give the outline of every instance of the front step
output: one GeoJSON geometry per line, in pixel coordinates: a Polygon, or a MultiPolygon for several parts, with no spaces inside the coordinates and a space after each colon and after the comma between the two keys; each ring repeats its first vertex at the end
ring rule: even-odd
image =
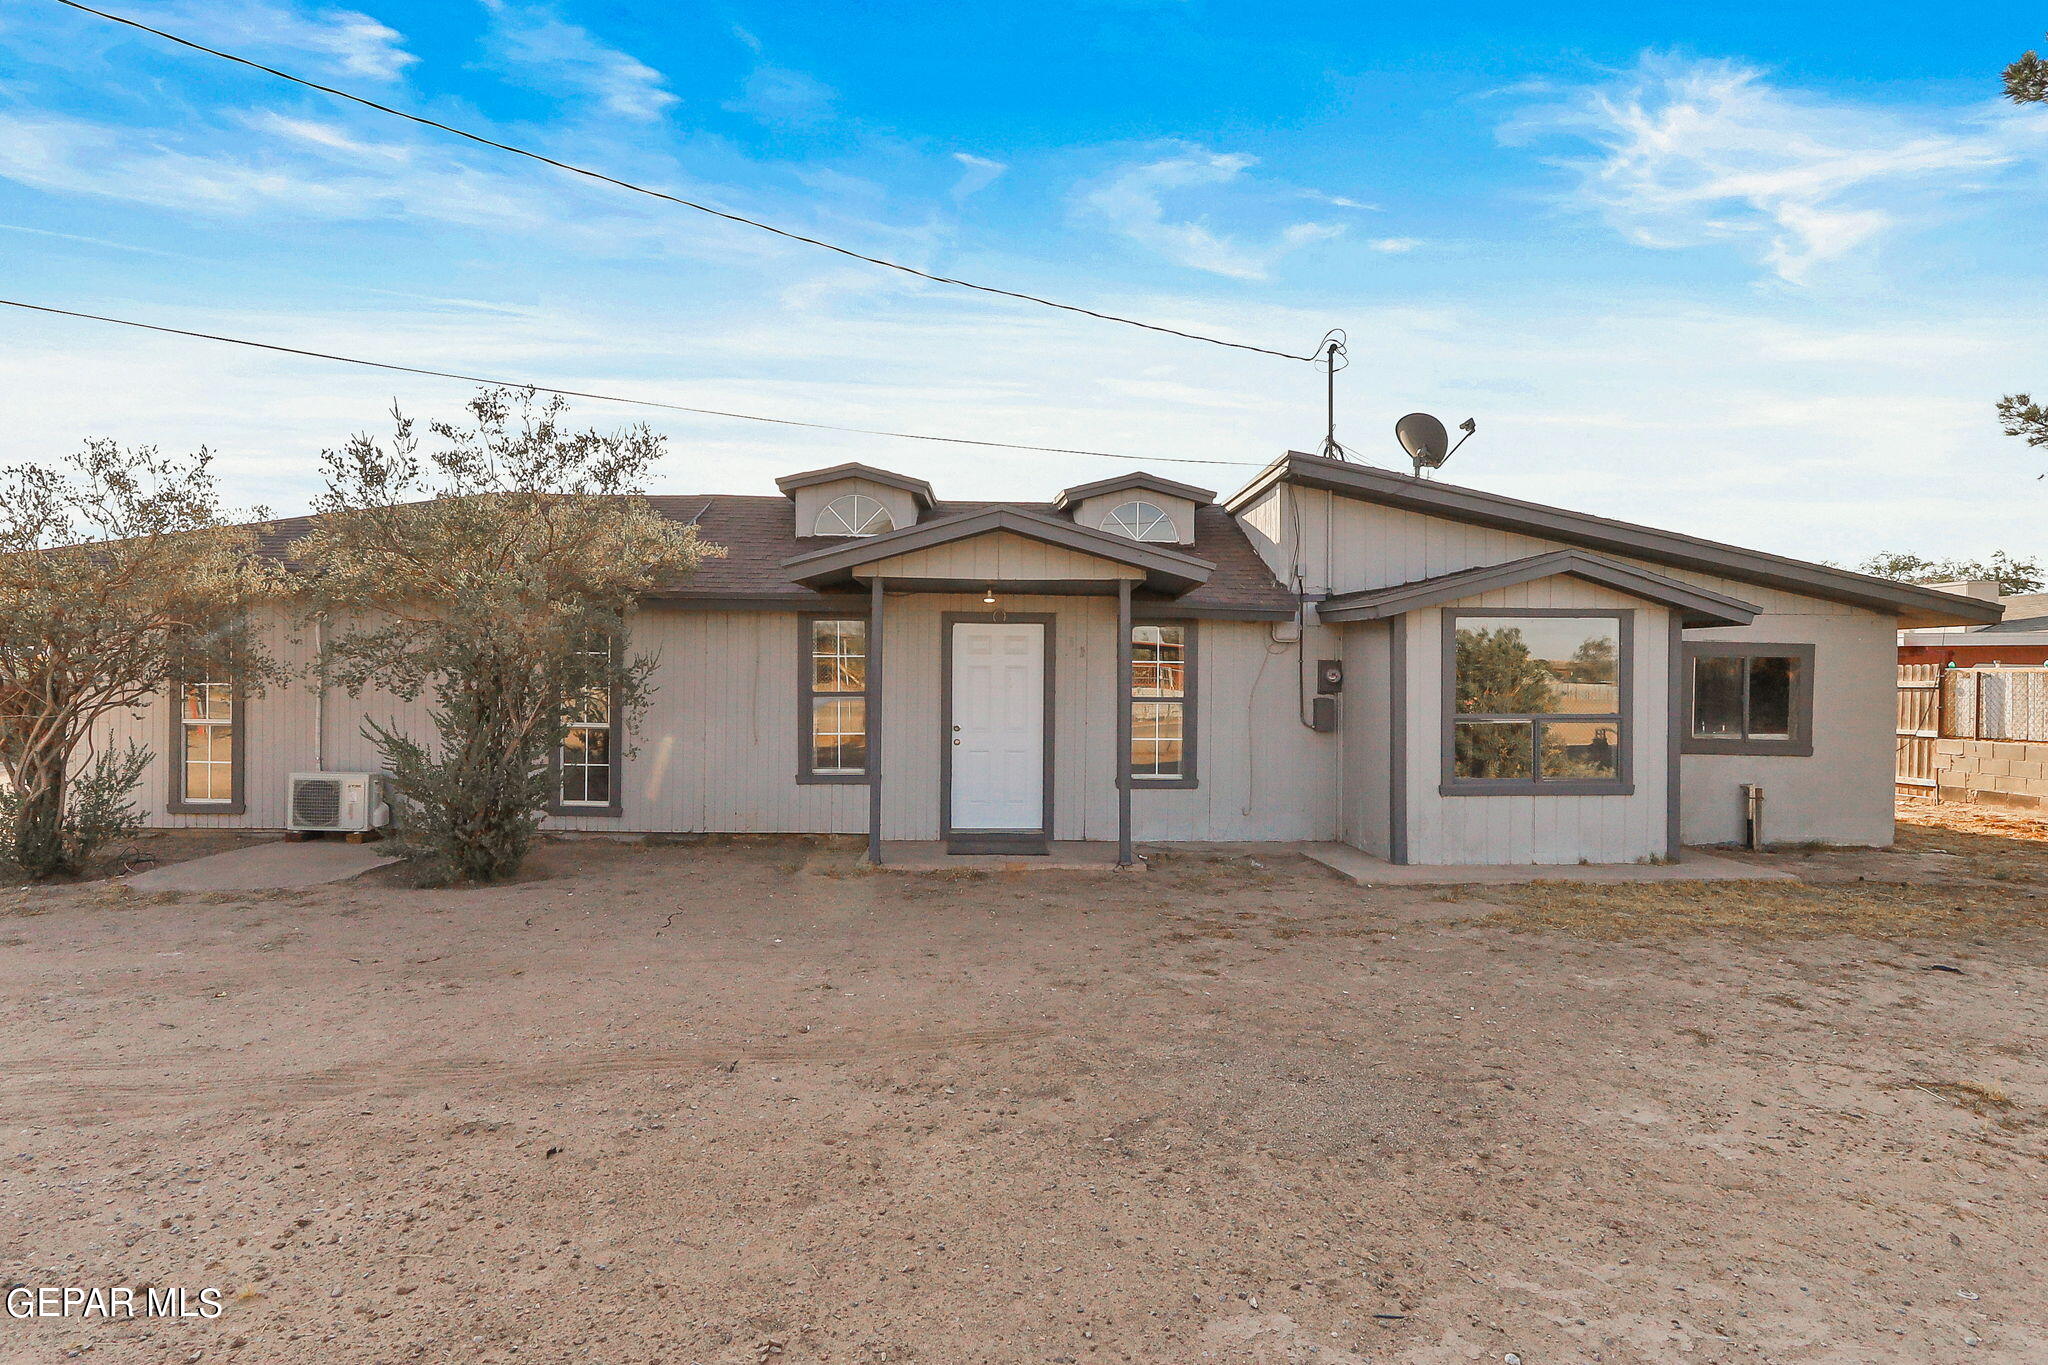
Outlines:
{"type": "Polygon", "coordinates": [[[947,836],[946,851],[952,856],[1050,856],[1049,839],[1042,834],[980,833],[964,833],[947,836]]]}

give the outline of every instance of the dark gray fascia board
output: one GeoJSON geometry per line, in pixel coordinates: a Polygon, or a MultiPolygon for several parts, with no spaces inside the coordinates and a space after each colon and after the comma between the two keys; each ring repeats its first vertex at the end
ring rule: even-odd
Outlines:
{"type": "Polygon", "coordinates": [[[1576,550],[1559,550],[1382,588],[1327,598],[1318,605],[1318,619],[1332,623],[1378,620],[1557,575],[1569,575],[1675,609],[1688,629],[1747,625],[1761,612],[1760,607],[1603,557],[1576,550]]]}
{"type": "Polygon", "coordinates": [[[1985,623],[1999,620],[2003,609],[1997,604],[1676,533],[1534,503],[1368,466],[1292,452],[1269,466],[1223,504],[1232,514],[1282,480],[1458,521],[1576,543],[1591,549],[1620,553],[1899,616],[1902,628],[1953,623],[1985,623]]]}
{"type": "Polygon", "coordinates": [[[860,478],[910,492],[928,509],[936,502],[930,483],[923,480],[855,462],[849,462],[840,465],[783,476],[774,481],[779,490],[788,496],[797,489],[847,478],[860,478]]]}
{"type": "Polygon", "coordinates": [[[794,557],[782,564],[792,578],[813,588],[838,580],[859,566],[881,559],[998,531],[1008,531],[1052,545],[1067,548],[1145,570],[1148,584],[1181,592],[1207,581],[1215,566],[1209,561],[1015,507],[1000,507],[921,524],[794,557]]]}
{"type": "Polygon", "coordinates": [[[1213,504],[1217,497],[1213,491],[1178,482],[1144,471],[1133,471],[1063,490],[1052,504],[1056,510],[1065,511],[1085,498],[1124,489],[1141,487],[1164,495],[1188,499],[1200,506],[1213,504]]]}

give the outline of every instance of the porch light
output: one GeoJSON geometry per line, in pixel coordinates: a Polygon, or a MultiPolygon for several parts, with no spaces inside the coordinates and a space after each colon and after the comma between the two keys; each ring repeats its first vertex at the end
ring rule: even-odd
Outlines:
{"type": "Polygon", "coordinates": [[[997,602],[992,585],[985,589],[985,593],[982,600],[985,605],[993,605],[997,602]]]}

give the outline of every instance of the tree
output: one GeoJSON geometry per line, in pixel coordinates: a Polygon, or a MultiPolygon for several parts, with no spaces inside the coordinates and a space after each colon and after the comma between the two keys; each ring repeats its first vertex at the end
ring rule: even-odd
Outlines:
{"type": "MultiPolygon", "coordinates": [[[[2006,395],[1997,406],[2005,434],[2022,438],[2032,447],[2048,446],[2048,410],[2033,401],[2029,393],[2006,395]]],[[[2048,62],[2030,49],[2005,69],[2003,74],[2005,94],[2013,103],[2048,103],[2048,62]]]]}
{"type": "Polygon", "coordinates": [[[231,524],[220,508],[207,451],[182,460],[94,440],[58,468],[27,464],[0,471],[0,779],[0,857],[36,879],[83,871],[96,849],[136,826],[129,798],[150,757],[140,746],[95,754],[81,771],[75,763],[101,723],[116,711],[133,710],[195,676],[233,676],[253,692],[279,676],[251,625],[251,612],[281,591],[282,573],[256,557],[253,530],[231,524]]]}
{"type": "MultiPolygon", "coordinates": [[[[1486,628],[1458,629],[1454,655],[1456,712],[1468,715],[1525,715],[1553,711],[1556,692],[1551,669],[1534,655],[1518,627],[1486,628]]],[[[1479,723],[1454,726],[1456,768],[1459,773],[1473,777],[1530,778],[1530,740],[1528,724],[1479,723]]]]}
{"type": "Polygon", "coordinates": [[[1907,552],[1888,552],[1875,555],[1855,567],[1856,572],[1912,583],[1931,583],[1988,580],[1997,582],[2002,595],[2038,592],[2044,585],[2044,577],[2039,561],[2017,559],[2002,551],[1997,551],[1986,561],[1957,559],[1933,560],[1907,552]]]}
{"type": "Polygon", "coordinates": [[[319,665],[328,679],[356,693],[373,684],[404,698],[433,696],[434,745],[372,720],[364,730],[383,756],[405,816],[400,848],[429,883],[498,881],[519,869],[550,799],[549,770],[573,709],[603,707],[618,733],[644,706],[654,658],[628,652],[627,620],[639,595],[724,551],[660,514],[639,494],[638,481],[663,452],[663,440],[641,425],[610,434],[566,429],[561,397],[539,405],[532,391],[485,388],[468,403],[472,425],[433,423],[439,447],[422,459],[413,422],[394,409],[395,432],[387,445],[363,434],[322,456],[327,491],[316,501],[314,529],[292,547],[312,586],[309,602],[337,625],[319,665]]]}
{"type": "Polygon", "coordinates": [[[2004,87],[2007,98],[2016,103],[2048,103],[2048,62],[2031,49],[2006,68],[2003,74],[2004,87]]]}

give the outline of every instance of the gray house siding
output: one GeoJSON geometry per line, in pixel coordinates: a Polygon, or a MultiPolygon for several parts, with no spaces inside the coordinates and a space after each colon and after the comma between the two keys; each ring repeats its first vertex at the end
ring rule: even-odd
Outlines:
{"type": "MultiPolygon", "coordinates": [[[[620,815],[550,815],[544,828],[580,832],[864,833],[867,821],[866,785],[798,783],[800,638],[795,612],[706,611],[652,604],[632,616],[633,648],[658,656],[648,706],[627,734],[620,815]]],[[[1133,792],[1133,829],[1140,841],[1334,838],[1337,736],[1313,734],[1296,720],[1294,647],[1274,645],[1264,622],[1197,621],[1198,781],[1193,788],[1133,792]]],[[[422,738],[431,736],[430,702],[328,689],[321,761],[318,691],[302,678],[244,702],[245,811],[238,815],[174,815],[165,810],[171,767],[169,705],[161,700],[108,726],[96,742],[118,744],[131,737],[156,753],[137,801],[154,827],[284,827],[289,773],[310,770],[375,770],[382,765],[361,727],[370,716],[422,738]]],[[[1115,601],[1104,596],[1002,594],[1001,610],[1053,615],[1054,837],[1112,841],[1117,833],[1115,601]]],[[[979,594],[908,594],[886,598],[884,833],[890,840],[939,838],[940,666],[944,614],[990,612],[979,594]]],[[[271,637],[281,663],[298,673],[311,663],[314,644],[280,624],[271,637]]]]}
{"type": "MultiPolygon", "coordinates": [[[[1889,654],[1897,624],[1892,616],[1865,608],[1616,554],[1609,557],[1757,605],[1763,611],[1750,626],[1685,631],[1685,640],[1751,640],[1816,646],[1815,751],[1811,758],[1684,754],[1681,760],[1681,839],[1690,844],[1730,843],[1742,836],[1742,784],[1764,785],[1772,841],[1814,840],[1853,845],[1886,845],[1892,841],[1891,773],[1894,719],[1889,654]]],[[[1565,548],[1559,541],[1378,505],[1324,490],[1281,484],[1244,506],[1239,515],[1253,542],[1284,582],[1297,564],[1311,596],[1384,587],[1565,548]]],[[[1433,733],[1411,737],[1410,760],[1433,790],[1440,739],[1433,733]]],[[[1655,670],[1654,648],[1637,653],[1639,670],[1655,670]]],[[[1609,849],[1629,846],[1634,837],[1601,839],[1609,849]]],[[[1511,840],[1496,862],[1520,847],[1511,840]]],[[[1414,860],[1422,862],[1424,843],[1417,842],[1414,860]]]]}

